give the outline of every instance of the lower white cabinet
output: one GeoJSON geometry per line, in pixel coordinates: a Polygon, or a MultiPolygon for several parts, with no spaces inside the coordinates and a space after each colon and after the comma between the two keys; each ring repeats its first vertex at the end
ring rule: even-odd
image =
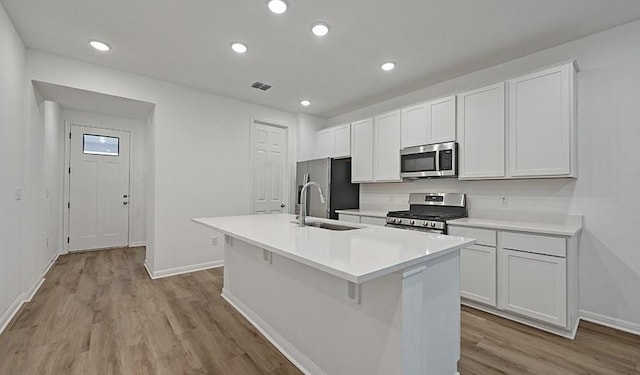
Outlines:
{"type": "Polygon", "coordinates": [[[501,297],[499,307],[506,310],[559,326],[565,327],[567,323],[567,286],[566,259],[559,257],[506,249],[500,249],[500,285],[501,297]]]}
{"type": "Polygon", "coordinates": [[[460,285],[460,293],[462,297],[496,307],[496,247],[477,245],[473,245],[461,250],[460,263],[460,272],[461,276],[460,285]]]}
{"type": "Polygon", "coordinates": [[[486,227],[482,228],[450,225],[447,232],[451,235],[477,239],[475,244],[461,250],[460,265],[460,292],[463,303],[536,327],[570,338],[574,336],[578,317],[578,282],[577,247],[578,241],[576,236],[559,236],[521,231],[501,230],[486,227]]]}

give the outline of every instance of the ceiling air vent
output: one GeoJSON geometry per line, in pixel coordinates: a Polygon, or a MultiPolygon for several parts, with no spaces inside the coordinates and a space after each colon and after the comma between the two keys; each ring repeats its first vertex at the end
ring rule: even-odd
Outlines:
{"type": "Polygon", "coordinates": [[[265,91],[266,91],[272,87],[271,85],[260,82],[254,82],[251,86],[251,87],[265,91]]]}

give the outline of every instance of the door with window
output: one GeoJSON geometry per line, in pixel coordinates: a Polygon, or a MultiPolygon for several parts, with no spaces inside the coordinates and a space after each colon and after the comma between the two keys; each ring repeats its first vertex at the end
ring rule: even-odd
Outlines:
{"type": "Polygon", "coordinates": [[[70,131],[69,200],[68,204],[69,216],[69,251],[73,251],[108,248],[128,246],[129,210],[130,197],[129,192],[129,170],[130,136],[129,132],[75,125],[71,125],[70,131]]]}

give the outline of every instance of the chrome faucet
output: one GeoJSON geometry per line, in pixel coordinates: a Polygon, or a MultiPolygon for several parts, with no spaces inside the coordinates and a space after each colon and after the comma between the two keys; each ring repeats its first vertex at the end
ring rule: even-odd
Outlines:
{"type": "Polygon", "coordinates": [[[306,224],[307,208],[306,206],[307,190],[310,186],[314,186],[318,189],[320,196],[320,201],[325,204],[325,197],[323,193],[320,185],[316,182],[310,181],[305,184],[302,188],[300,194],[300,198],[301,206],[300,204],[299,225],[300,227],[304,227],[306,224]]]}

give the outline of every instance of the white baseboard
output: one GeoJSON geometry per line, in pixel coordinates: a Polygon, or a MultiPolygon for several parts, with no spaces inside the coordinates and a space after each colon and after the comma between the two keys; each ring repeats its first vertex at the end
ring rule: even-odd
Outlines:
{"type": "MultiPolygon", "coordinates": [[[[20,294],[5,313],[0,319],[0,335],[4,331],[24,304],[31,301],[46,279],[41,278],[36,282],[34,283],[30,289],[26,292],[20,294]]],[[[47,270],[51,267],[48,267],[47,269],[47,270]]]]}
{"type": "Polygon", "coordinates": [[[151,279],[156,279],[178,275],[193,272],[215,268],[222,267],[224,262],[222,260],[218,261],[204,263],[180,267],[173,268],[162,270],[155,270],[145,261],[144,266],[151,279]]]}
{"type": "Polygon", "coordinates": [[[53,255],[45,269],[42,274],[43,280],[44,282],[44,278],[49,271],[55,263],[60,255],[63,254],[59,251],[53,255]]]}
{"type": "Polygon", "coordinates": [[[131,242],[129,245],[130,249],[132,247],[140,247],[147,246],[147,242],[145,241],[134,241],[136,242],[131,242]]]}
{"type": "Polygon", "coordinates": [[[296,348],[287,340],[261,318],[252,310],[239,300],[231,293],[227,289],[223,289],[221,296],[239,312],[271,343],[289,360],[301,371],[306,375],[328,375],[308,357],[296,348]]]}
{"type": "Polygon", "coordinates": [[[616,318],[614,318],[600,314],[584,310],[580,310],[581,319],[587,321],[597,324],[605,326],[622,331],[637,335],[640,335],[640,324],[630,322],[616,318]]]}

